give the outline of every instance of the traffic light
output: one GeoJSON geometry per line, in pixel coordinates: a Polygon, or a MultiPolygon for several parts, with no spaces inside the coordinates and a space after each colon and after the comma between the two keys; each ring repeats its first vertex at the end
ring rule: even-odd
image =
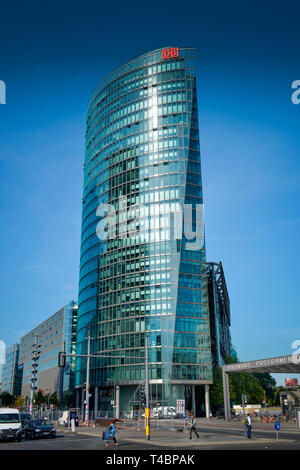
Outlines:
{"type": "Polygon", "coordinates": [[[248,402],[248,396],[244,394],[242,396],[242,400],[245,406],[248,402]]]}
{"type": "Polygon", "coordinates": [[[143,407],[146,403],[146,400],[145,385],[141,385],[140,387],[140,391],[139,400],[142,406],[143,404],[143,407]]]}
{"type": "Polygon", "coordinates": [[[66,363],[66,354],[63,352],[59,352],[58,359],[58,367],[65,367],[66,363]]]}

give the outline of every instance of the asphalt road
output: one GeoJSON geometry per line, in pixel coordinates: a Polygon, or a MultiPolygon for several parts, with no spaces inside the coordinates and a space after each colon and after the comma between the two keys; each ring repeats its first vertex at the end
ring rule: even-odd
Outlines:
{"type": "MultiPolygon", "coordinates": [[[[226,432],[226,429],[220,430],[216,430],[216,438],[213,444],[209,442],[205,442],[205,430],[201,428],[201,446],[195,441],[187,442],[184,438],[184,449],[178,441],[178,447],[158,445],[153,445],[152,443],[142,442],[141,437],[137,443],[132,440],[120,439],[120,444],[118,448],[111,442],[108,450],[120,450],[124,451],[145,450],[151,450],[155,449],[158,453],[161,450],[171,450],[181,449],[185,451],[190,450],[239,450],[244,449],[251,450],[300,450],[300,441],[299,434],[291,433],[283,439],[276,441],[275,437],[270,443],[270,433],[261,431],[259,438],[254,438],[252,442],[238,440],[234,443],[234,438],[227,443],[223,442],[218,445],[218,440],[222,440],[222,435],[230,434],[233,437],[235,433],[230,430],[226,432]],[[265,436],[268,442],[262,440],[265,436]]],[[[78,434],[74,435],[70,433],[59,432],[56,439],[48,438],[41,438],[37,440],[22,440],[22,442],[0,442],[0,450],[61,450],[107,450],[102,440],[97,436],[78,434]]]]}
{"type": "MultiPolygon", "coordinates": [[[[129,422],[122,424],[117,435],[120,444],[117,448],[111,441],[109,449],[117,449],[121,451],[146,450],[190,450],[219,450],[223,449],[272,450],[300,450],[300,430],[293,425],[282,425],[277,442],[273,424],[254,423],[252,433],[253,439],[250,441],[245,438],[243,423],[229,422],[222,420],[209,421],[205,419],[198,419],[197,428],[200,435],[199,442],[194,435],[194,440],[189,440],[189,431],[182,432],[182,422],[178,421],[171,422],[167,420],[152,423],[151,432],[151,442],[145,441],[145,434],[140,427],[139,431],[135,423],[129,422]]],[[[68,428],[57,428],[57,438],[41,438],[37,440],[23,440],[19,443],[15,442],[0,442],[0,450],[107,450],[100,437],[102,433],[101,428],[85,428],[79,427],[75,435],[68,428]]]]}
{"type": "MultiPolygon", "coordinates": [[[[58,433],[56,438],[41,438],[37,440],[28,440],[23,439],[21,443],[15,442],[0,442],[0,450],[12,450],[10,451],[18,450],[114,450],[118,449],[122,450],[142,450],[157,449],[157,446],[153,446],[140,443],[135,443],[131,441],[122,440],[117,448],[112,442],[108,449],[105,446],[103,441],[98,436],[82,435],[77,434],[72,436],[70,433],[58,433]]],[[[160,449],[164,449],[160,447],[160,449]]]]}

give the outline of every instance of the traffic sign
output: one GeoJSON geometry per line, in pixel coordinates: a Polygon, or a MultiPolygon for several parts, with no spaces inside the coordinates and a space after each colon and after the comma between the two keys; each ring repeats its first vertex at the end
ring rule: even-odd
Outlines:
{"type": "Polygon", "coordinates": [[[179,414],[183,414],[185,411],[185,400],[183,399],[177,399],[176,402],[176,412],[179,414]]]}
{"type": "Polygon", "coordinates": [[[278,440],[279,433],[280,427],[280,422],[277,420],[274,425],[276,433],[276,440],[278,440]]]}

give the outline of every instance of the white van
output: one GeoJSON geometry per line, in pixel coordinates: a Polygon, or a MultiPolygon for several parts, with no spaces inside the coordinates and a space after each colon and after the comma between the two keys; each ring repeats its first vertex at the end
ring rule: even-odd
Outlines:
{"type": "Polygon", "coordinates": [[[20,442],[22,438],[22,426],[21,421],[20,414],[18,409],[8,408],[0,408],[0,440],[6,440],[10,439],[19,441],[20,442]]]}
{"type": "Polygon", "coordinates": [[[58,423],[59,425],[67,427],[69,424],[70,426],[69,419],[69,411],[67,410],[68,411],[63,411],[63,412],[62,416],[58,419],[58,423]]]}

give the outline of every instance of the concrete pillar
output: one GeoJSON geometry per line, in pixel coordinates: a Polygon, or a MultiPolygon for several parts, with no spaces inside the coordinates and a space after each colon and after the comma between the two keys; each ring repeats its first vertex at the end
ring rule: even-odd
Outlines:
{"type": "Polygon", "coordinates": [[[99,387],[97,386],[95,386],[94,395],[94,408],[95,418],[97,418],[97,413],[99,409],[99,387]]]}
{"type": "Polygon", "coordinates": [[[118,419],[120,419],[120,386],[118,385],[116,385],[116,400],[115,404],[116,408],[115,409],[115,417],[118,419]]]}
{"type": "Polygon", "coordinates": [[[195,393],[195,385],[192,385],[192,411],[194,416],[196,416],[196,408],[195,393]]]}
{"type": "Polygon", "coordinates": [[[225,419],[227,420],[231,420],[230,398],[229,382],[228,375],[222,366],[222,373],[223,387],[224,405],[224,409],[225,419]]]}
{"type": "Polygon", "coordinates": [[[79,391],[80,393],[79,389],[76,389],[76,400],[75,404],[76,403],[75,405],[76,409],[79,409],[79,404],[80,398],[79,391]]]}
{"type": "Polygon", "coordinates": [[[81,415],[84,419],[84,415],[85,405],[84,403],[85,399],[85,390],[83,387],[81,390],[81,415]]]}
{"type": "Polygon", "coordinates": [[[209,385],[207,384],[205,384],[205,404],[206,418],[209,418],[210,416],[210,407],[209,390],[209,385]]]}

